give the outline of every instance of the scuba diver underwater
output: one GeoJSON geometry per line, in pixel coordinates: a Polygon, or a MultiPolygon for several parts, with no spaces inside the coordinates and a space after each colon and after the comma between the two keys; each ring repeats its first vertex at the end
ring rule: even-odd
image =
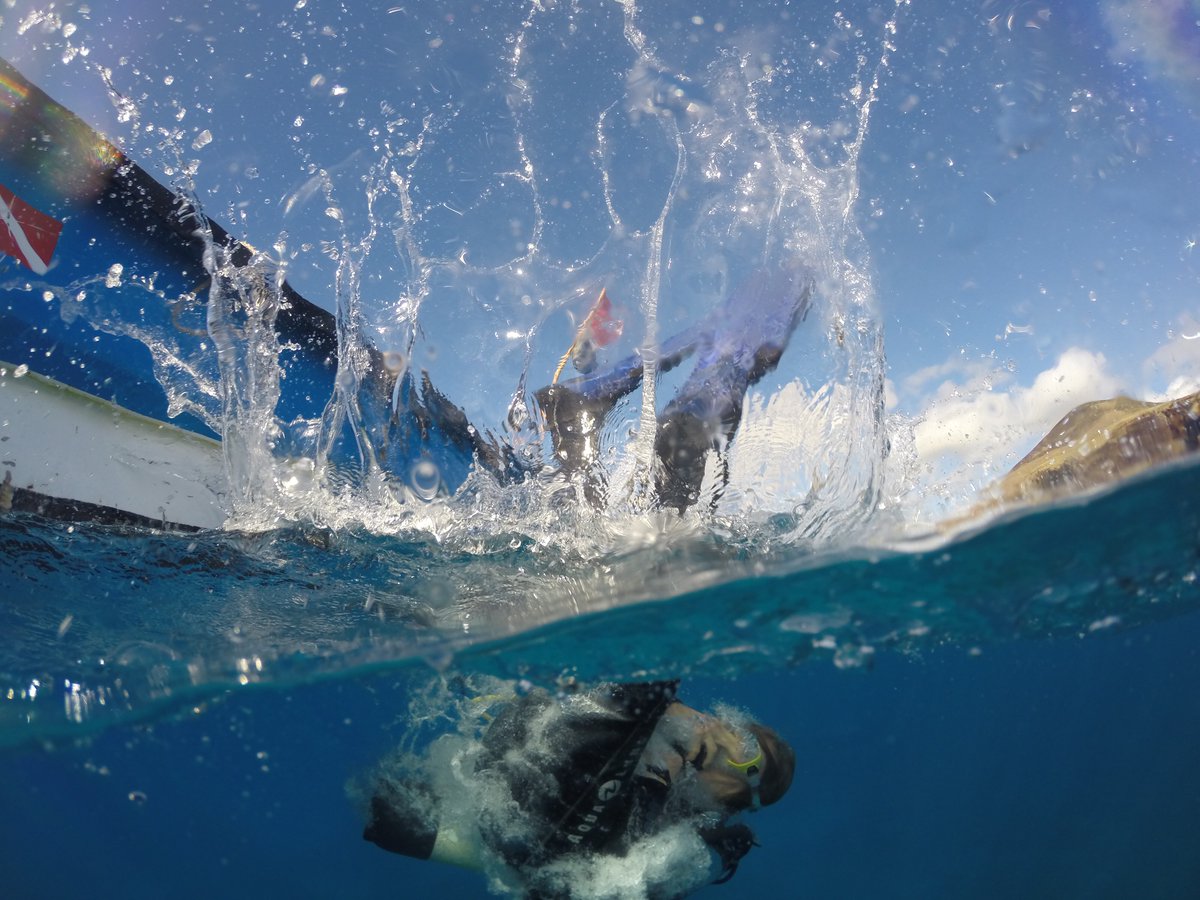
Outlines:
{"type": "Polygon", "coordinates": [[[364,838],[389,852],[483,870],[497,889],[538,900],[614,896],[680,898],[708,884],[728,881],[756,842],[752,830],[735,817],[779,801],[790,787],[795,765],[793,749],[773,731],[731,708],[706,715],[676,700],[677,681],[604,685],[590,690],[553,694],[541,689],[471,698],[486,727],[437,739],[422,757],[400,752],[382,761],[362,794],[369,794],[364,838]]]}

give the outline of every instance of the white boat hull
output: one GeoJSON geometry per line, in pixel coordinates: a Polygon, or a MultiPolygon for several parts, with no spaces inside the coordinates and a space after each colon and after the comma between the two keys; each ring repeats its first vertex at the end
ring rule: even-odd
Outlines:
{"type": "Polygon", "coordinates": [[[22,507],[38,509],[38,497],[48,501],[55,515],[63,515],[64,505],[76,507],[80,518],[106,518],[116,521],[140,521],[160,527],[180,526],[205,529],[221,527],[228,515],[227,480],[220,442],[133,412],[31,371],[17,376],[17,367],[0,361],[0,465],[4,485],[0,505],[11,509],[15,498],[22,507]],[[88,514],[89,505],[118,515],[88,514]]]}

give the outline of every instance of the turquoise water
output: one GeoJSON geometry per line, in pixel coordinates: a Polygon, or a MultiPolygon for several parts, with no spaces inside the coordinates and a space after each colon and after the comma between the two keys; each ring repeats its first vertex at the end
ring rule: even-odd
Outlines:
{"type": "Polygon", "coordinates": [[[3,686],[19,696],[4,703],[1,847],[9,896],[160,895],[485,896],[483,876],[382,853],[364,842],[346,786],[409,732],[408,706],[444,678],[470,672],[532,679],[681,677],[681,695],[695,706],[720,700],[744,705],[794,743],[799,761],[796,784],[782,803],[752,817],[760,843],[719,896],[757,896],[786,882],[789,896],[1188,897],[1200,886],[1200,803],[1199,595],[1200,468],[1185,464],[1092,500],[1011,518],[955,540],[823,557],[797,550],[765,560],[710,537],[685,546],[648,548],[613,563],[609,590],[542,592],[544,619],[565,618],[531,629],[496,610],[551,578],[530,551],[503,547],[478,556],[445,554],[395,538],[313,531],[167,536],[10,517],[4,520],[3,686]],[[712,582],[714,565],[722,580],[651,603],[621,603],[625,572],[675,572],[679,581],[712,582]],[[492,623],[467,634],[461,625],[475,615],[492,623]],[[598,611],[575,617],[582,596],[598,611]]]}

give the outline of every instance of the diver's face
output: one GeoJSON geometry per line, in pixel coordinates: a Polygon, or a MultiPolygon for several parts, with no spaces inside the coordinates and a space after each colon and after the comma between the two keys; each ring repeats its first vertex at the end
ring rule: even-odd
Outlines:
{"type": "Polygon", "coordinates": [[[721,720],[708,716],[702,716],[695,733],[689,758],[698,770],[719,768],[724,764],[744,764],[749,758],[746,738],[721,720]]]}
{"type": "Polygon", "coordinates": [[[762,754],[753,735],[731,727],[720,719],[698,714],[697,721],[687,759],[696,771],[698,779],[716,799],[732,796],[748,786],[755,798],[763,764],[762,754]]]}

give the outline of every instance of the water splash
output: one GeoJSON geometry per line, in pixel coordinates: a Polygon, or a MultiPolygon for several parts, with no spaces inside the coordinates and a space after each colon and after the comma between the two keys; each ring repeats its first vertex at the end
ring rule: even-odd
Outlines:
{"type": "Polygon", "coordinates": [[[215,344],[220,373],[222,408],[222,447],[231,489],[232,511],[236,522],[265,509],[276,493],[277,454],[283,433],[275,413],[280,396],[280,345],[274,325],[280,308],[283,273],[275,260],[258,253],[245,264],[234,264],[231,249],[213,244],[210,238],[204,264],[211,274],[208,305],[207,329],[215,344]]]}
{"type": "MultiPolygon", "coordinates": [[[[270,337],[283,276],[298,248],[281,234],[275,255],[257,254],[242,275],[212,250],[209,285],[163,303],[136,336],[150,348],[173,411],[188,409],[224,435],[240,523],[257,504],[264,523],[283,518],[393,533],[428,527],[441,538],[474,539],[484,513],[521,509],[520,530],[589,556],[615,533],[645,534],[637,521],[657,521],[653,495],[657,417],[678,382],[659,371],[655,354],[665,338],[698,322],[754,270],[799,262],[818,273],[817,303],[776,371],[751,391],[741,432],[709,473],[708,504],[688,516],[742,532],[770,525],[771,542],[854,541],[876,506],[886,442],[882,413],[883,353],[868,250],[857,226],[858,164],[880,79],[886,75],[903,2],[886,22],[833,15],[822,43],[781,27],[680,29],[670,13],[628,2],[593,9],[533,2],[487,38],[489,51],[449,79],[452,90],[419,90],[357,119],[361,141],[340,163],[299,146],[303,182],[280,204],[289,220],[312,214],[326,234],[338,323],[338,373],[320,420],[285,424],[277,413],[280,345],[270,337]],[[533,399],[599,288],[614,296],[628,324],[623,354],[640,348],[646,367],[640,392],[611,411],[599,436],[607,505],[573,515],[595,526],[565,532],[561,488],[573,488],[556,470],[542,413],[533,399]],[[472,422],[466,463],[430,451],[410,410],[437,400],[472,422]],[[505,488],[466,470],[472,454],[494,453],[508,471],[530,475],[505,488]],[[196,318],[208,289],[207,320],[197,323],[219,351],[176,341],[180,314],[196,318]],[[271,452],[298,465],[285,471],[264,461],[271,452]]],[[[111,71],[96,69],[137,140],[153,134],[186,206],[198,210],[190,148],[209,145],[213,131],[152,123],[151,101],[130,106],[111,71]]],[[[100,311],[75,305],[96,327],[119,328],[100,311]]],[[[126,285],[139,276],[129,261],[122,261],[126,285]]]]}
{"type": "MultiPolygon", "coordinates": [[[[529,532],[559,531],[548,438],[527,387],[549,379],[547,359],[560,350],[574,310],[601,285],[621,299],[647,366],[639,398],[614,410],[603,432],[609,520],[651,511],[656,417],[671,380],[661,381],[654,360],[663,337],[702,316],[754,268],[795,258],[815,267],[820,277],[819,308],[772,381],[754,391],[743,432],[731,449],[733,479],[717,510],[725,519],[751,523],[784,512],[794,521],[784,540],[845,539],[867,520],[877,501],[885,440],[882,413],[883,354],[867,250],[855,223],[858,160],[903,3],[870,39],[839,15],[831,38],[854,61],[826,123],[798,116],[794,88],[807,67],[799,44],[766,47],[762,34],[708,42],[704,54],[674,37],[661,18],[629,1],[617,13],[531,4],[508,40],[509,54],[491,62],[495,87],[396,116],[390,108],[369,128],[374,156],[359,178],[335,176],[318,166],[314,178],[335,218],[338,238],[326,249],[336,261],[341,356],[337,392],[323,422],[327,445],[347,421],[354,429],[371,496],[394,518],[397,500],[411,521],[446,514],[465,534],[482,498],[497,504],[497,490],[472,477],[444,514],[422,509],[432,495],[457,489],[449,472],[432,476],[428,457],[398,469],[395,461],[413,442],[400,410],[402,394],[425,375],[496,445],[514,445],[526,468],[544,473],[520,488],[534,498],[529,532]],[[505,117],[488,120],[488,141],[514,163],[493,176],[471,204],[460,204],[435,173],[472,120],[471,104],[492,114],[498,94],[506,101],[505,117]],[[484,222],[511,222],[515,253],[496,254],[501,242],[472,239],[447,217],[468,214],[484,222]],[[595,80],[594,93],[563,94],[558,85],[586,68],[595,80]],[[398,275],[392,300],[382,300],[369,281],[381,266],[398,275]],[[803,452],[803,478],[781,476],[782,458],[803,452]],[[551,122],[592,122],[569,134],[550,133],[551,122]],[[581,185],[597,187],[570,204],[563,199],[581,185]],[[581,171],[561,172],[562,156],[577,160],[581,171]],[[381,366],[381,355],[404,363],[381,366]]],[[[371,527],[390,527],[370,514],[371,527]]]]}

